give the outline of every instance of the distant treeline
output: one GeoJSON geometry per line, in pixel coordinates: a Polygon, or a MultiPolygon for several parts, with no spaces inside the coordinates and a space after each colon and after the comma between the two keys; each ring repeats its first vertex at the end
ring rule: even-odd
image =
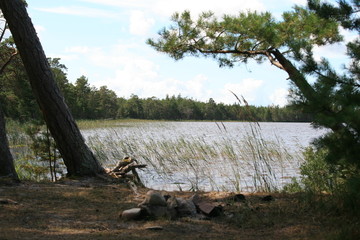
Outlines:
{"type": "MultiPolygon", "coordinates": [[[[117,96],[114,91],[110,90],[105,86],[98,88],[90,86],[86,77],[82,76],[76,80],[74,84],[69,82],[66,75],[66,67],[60,63],[59,59],[48,59],[58,85],[63,94],[68,105],[73,115],[77,119],[110,119],[128,118],[143,119],[166,120],[228,120],[251,121],[311,121],[310,116],[294,109],[293,107],[284,107],[272,106],[266,107],[242,106],[239,104],[230,104],[217,103],[211,98],[206,102],[199,101],[179,96],[168,96],[162,100],[155,97],[141,99],[136,94],[127,99],[117,96]]],[[[0,77],[0,103],[6,116],[15,120],[25,121],[41,118],[41,114],[32,93],[30,85],[23,67],[20,58],[15,58],[7,69],[0,77]]]]}

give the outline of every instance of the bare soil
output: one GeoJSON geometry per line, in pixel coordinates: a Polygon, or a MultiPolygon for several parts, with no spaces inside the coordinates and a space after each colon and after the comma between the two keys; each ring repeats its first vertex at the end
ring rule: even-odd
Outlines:
{"type": "MultiPolygon", "coordinates": [[[[214,202],[223,206],[224,212],[222,216],[204,220],[185,218],[175,220],[163,219],[147,221],[125,221],[118,217],[123,210],[135,207],[142,201],[148,189],[139,189],[136,195],[125,183],[110,183],[94,179],[66,180],[56,183],[43,183],[25,182],[15,185],[0,185],[0,240],[25,239],[140,239],[244,239],[335,239],[346,231],[347,227],[351,225],[352,232],[344,234],[352,239],[360,239],[360,230],[354,231],[359,225],[359,219],[348,218],[343,212],[335,211],[327,212],[303,201],[301,195],[279,194],[271,194],[275,200],[266,202],[260,199],[267,194],[245,194],[246,202],[234,202],[228,198],[232,193],[214,192],[204,192],[198,193],[210,202],[214,202]],[[161,228],[150,229],[155,226],[159,226],[161,228]]],[[[195,193],[189,192],[170,192],[178,197],[188,198],[195,193]]]]}

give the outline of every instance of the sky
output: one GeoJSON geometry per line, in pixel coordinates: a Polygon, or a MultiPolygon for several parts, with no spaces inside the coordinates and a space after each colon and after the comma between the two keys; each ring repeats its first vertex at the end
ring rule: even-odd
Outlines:
{"type": "MultiPolygon", "coordinates": [[[[219,68],[218,63],[212,59],[188,57],[177,62],[165,54],[157,52],[144,42],[149,38],[157,38],[158,31],[171,24],[170,18],[173,13],[188,10],[195,16],[204,11],[212,10],[218,16],[225,14],[236,14],[242,11],[252,10],[261,11],[269,11],[276,17],[280,17],[282,12],[291,10],[295,4],[305,5],[306,0],[224,0],[220,1],[198,0],[87,0],[27,0],[28,6],[28,12],[33,22],[47,57],[60,58],[60,62],[66,66],[68,80],[73,83],[82,75],[86,76],[91,86],[99,87],[104,85],[115,92],[118,97],[130,98],[131,94],[135,94],[142,98],[152,97],[163,98],[167,95],[177,95],[205,102],[212,98],[219,103],[231,104],[237,101],[230,91],[242,96],[252,105],[260,106],[277,105],[282,106],[286,104],[289,85],[286,73],[267,63],[260,65],[254,62],[232,68],[219,68]]],[[[335,45],[317,50],[318,57],[325,56],[338,61],[346,49],[341,45],[335,45]]]]}

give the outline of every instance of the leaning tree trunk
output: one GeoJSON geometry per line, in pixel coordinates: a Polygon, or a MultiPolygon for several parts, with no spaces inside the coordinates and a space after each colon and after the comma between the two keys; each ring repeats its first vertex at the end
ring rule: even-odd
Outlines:
{"type": "Polygon", "coordinates": [[[54,77],[42,47],[31,20],[27,13],[25,5],[22,0],[0,0],[0,7],[6,20],[27,72],[33,92],[43,114],[46,123],[50,131],[56,142],[65,164],[69,175],[93,175],[105,172],[86,144],[74,119],[67,106],[61,93],[55,82],[54,77]]]}
{"type": "Polygon", "coordinates": [[[19,181],[18,176],[15,170],[13,159],[12,155],[10,151],[7,136],[6,138],[5,121],[4,116],[0,105],[0,177],[7,177],[16,181],[19,181]]]}

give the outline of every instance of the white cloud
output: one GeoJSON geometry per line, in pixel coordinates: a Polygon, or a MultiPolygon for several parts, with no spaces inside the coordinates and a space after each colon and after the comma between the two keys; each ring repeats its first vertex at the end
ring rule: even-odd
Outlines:
{"type": "Polygon", "coordinates": [[[205,75],[198,74],[188,80],[181,80],[176,77],[167,77],[160,75],[160,66],[145,55],[133,53],[131,49],[139,49],[143,53],[140,46],[135,43],[128,44],[119,44],[107,49],[97,48],[93,48],[85,46],[78,46],[68,47],[66,51],[70,56],[77,55],[76,61],[88,64],[88,71],[86,75],[89,79],[90,84],[99,87],[105,85],[116,92],[119,97],[128,97],[132,94],[136,94],[143,98],[155,96],[159,98],[164,98],[166,94],[173,95],[191,96],[193,98],[200,100],[206,100],[210,98],[212,92],[206,86],[208,79],[205,75]]]}
{"type": "Polygon", "coordinates": [[[332,59],[343,59],[346,53],[346,47],[344,43],[337,43],[333,44],[324,46],[315,46],[314,49],[314,56],[315,60],[320,61],[321,58],[332,59]]]}
{"type": "Polygon", "coordinates": [[[214,12],[218,15],[227,14],[236,14],[240,11],[248,10],[252,10],[265,11],[265,6],[263,5],[261,0],[244,0],[240,1],[226,0],[219,1],[197,0],[196,1],[192,0],[172,1],[166,0],[153,0],[141,1],[121,0],[123,1],[115,0],[82,0],[80,1],[103,5],[119,7],[123,8],[140,9],[144,10],[163,16],[167,17],[171,16],[175,12],[180,12],[186,10],[190,10],[195,16],[204,11],[210,10],[214,12]]]}
{"type": "Polygon", "coordinates": [[[191,80],[185,83],[185,91],[182,93],[185,94],[187,96],[193,96],[195,99],[200,100],[206,100],[210,98],[212,91],[208,90],[205,85],[206,84],[208,80],[207,76],[203,75],[204,74],[200,74],[196,76],[191,80]]]}
{"type": "Polygon", "coordinates": [[[292,0],[290,1],[297,5],[307,5],[307,0],[292,0]]]}
{"type": "Polygon", "coordinates": [[[44,29],[46,28],[40,25],[34,25],[34,27],[39,38],[41,39],[42,37],[42,33],[45,32],[46,29],[44,29]]]}
{"type": "Polygon", "coordinates": [[[344,70],[343,65],[348,65],[351,61],[350,59],[347,55],[347,49],[346,44],[358,38],[358,34],[352,31],[350,31],[346,30],[341,27],[340,28],[340,34],[344,37],[344,41],[336,43],[323,46],[315,46],[313,51],[314,55],[314,60],[319,61],[323,58],[324,58],[330,62],[331,66],[335,68],[338,71],[342,71],[344,70]]]}
{"type": "MultiPolygon", "coordinates": [[[[157,72],[158,66],[154,63],[144,57],[130,52],[134,48],[140,48],[140,46],[133,44],[119,44],[108,48],[104,48],[81,46],[68,47],[66,51],[70,54],[75,54],[78,56],[77,60],[87,64],[88,68],[91,68],[91,71],[97,73],[106,72],[107,76],[113,76],[111,77],[103,77],[105,76],[95,77],[87,74],[89,81],[97,87],[105,85],[116,92],[120,96],[130,96],[131,93],[139,94],[139,89],[149,89],[150,92],[154,87],[153,82],[157,77],[157,72]]],[[[156,87],[159,88],[158,82],[156,87]]]]}
{"type": "Polygon", "coordinates": [[[288,103],[287,98],[289,91],[287,89],[283,88],[278,88],[280,89],[277,89],[271,94],[269,98],[271,102],[273,105],[277,105],[281,107],[286,105],[288,103]]]}
{"type": "Polygon", "coordinates": [[[90,52],[91,51],[89,47],[87,46],[73,46],[71,47],[67,47],[65,50],[65,52],[70,53],[76,53],[85,54],[90,52]]]}
{"type": "Polygon", "coordinates": [[[137,11],[132,11],[130,17],[130,24],[129,29],[130,27],[130,33],[136,35],[143,36],[147,34],[150,28],[154,25],[155,21],[153,18],[146,18],[146,17],[143,11],[137,11]]]}
{"type": "Polygon", "coordinates": [[[147,1],[143,1],[125,0],[81,0],[79,1],[85,2],[98,4],[110,6],[123,7],[141,7],[146,8],[147,6],[146,2],[149,2],[147,1]]]}
{"type": "Polygon", "coordinates": [[[45,31],[45,27],[44,27],[40,25],[35,25],[34,27],[38,35],[39,34],[40,34],[45,31]]]}
{"type": "Polygon", "coordinates": [[[72,46],[70,47],[66,47],[63,53],[64,54],[57,54],[56,58],[57,57],[61,58],[63,60],[70,61],[79,60],[79,59],[83,61],[81,62],[85,62],[85,59],[89,59],[93,56],[96,56],[100,51],[101,53],[101,48],[93,48],[86,46],[72,46]]]}
{"type": "Polygon", "coordinates": [[[262,80],[253,79],[249,78],[248,79],[244,79],[239,83],[229,83],[225,84],[221,92],[222,95],[220,96],[218,101],[226,103],[233,103],[237,101],[235,97],[231,92],[235,93],[238,97],[243,96],[248,103],[251,104],[256,100],[256,90],[260,88],[263,84],[262,80]]]}
{"type": "Polygon", "coordinates": [[[355,31],[351,31],[347,30],[342,27],[340,27],[340,33],[344,38],[344,42],[349,43],[347,42],[351,42],[353,41],[359,37],[358,32],[355,31]]]}
{"type": "Polygon", "coordinates": [[[118,96],[128,97],[132,94],[136,94],[143,98],[155,96],[159,98],[163,98],[167,95],[176,95],[180,94],[185,97],[191,96],[192,98],[205,101],[211,97],[211,91],[205,88],[206,77],[202,75],[198,75],[188,81],[184,81],[174,78],[166,78],[159,76],[157,71],[154,71],[154,63],[148,62],[146,64],[138,65],[134,62],[130,63],[121,70],[117,71],[114,77],[105,80],[100,83],[102,85],[107,85],[116,92],[118,96]]]}
{"type": "Polygon", "coordinates": [[[219,1],[197,0],[196,1],[192,0],[172,1],[166,0],[155,0],[150,7],[154,13],[160,14],[164,16],[171,16],[175,12],[180,12],[186,10],[190,10],[195,16],[199,14],[204,11],[208,11],[210,10],[214,12],[218,15],[227,14],[236,14],[240,11],[249,10],[256,10],[261,11],[265,10],[264,5],[258,0],[244,0],[240,1],[226,0],[219,1]]]}
{"type": "Polygon", "coordinates": [[[63,7],[59,6],[61,7],[45,8],[35,8],[36,10],[44,12],[55,13],[59,14],[72,15],[85,17],[100,18],[118,18],[118,14],[114,12],[106,10],[102,10],[94,8],[85,7],[79,6],[71,6],[63,7]]]}
{"type": "Polygon", "coordinates": [[[63,61],[73,61],[79,59],[79,56],[76,54],[57,54],[51,53],[50,52],[49,57],[56,58],[60,58],[62,62],[63,61]]]}

